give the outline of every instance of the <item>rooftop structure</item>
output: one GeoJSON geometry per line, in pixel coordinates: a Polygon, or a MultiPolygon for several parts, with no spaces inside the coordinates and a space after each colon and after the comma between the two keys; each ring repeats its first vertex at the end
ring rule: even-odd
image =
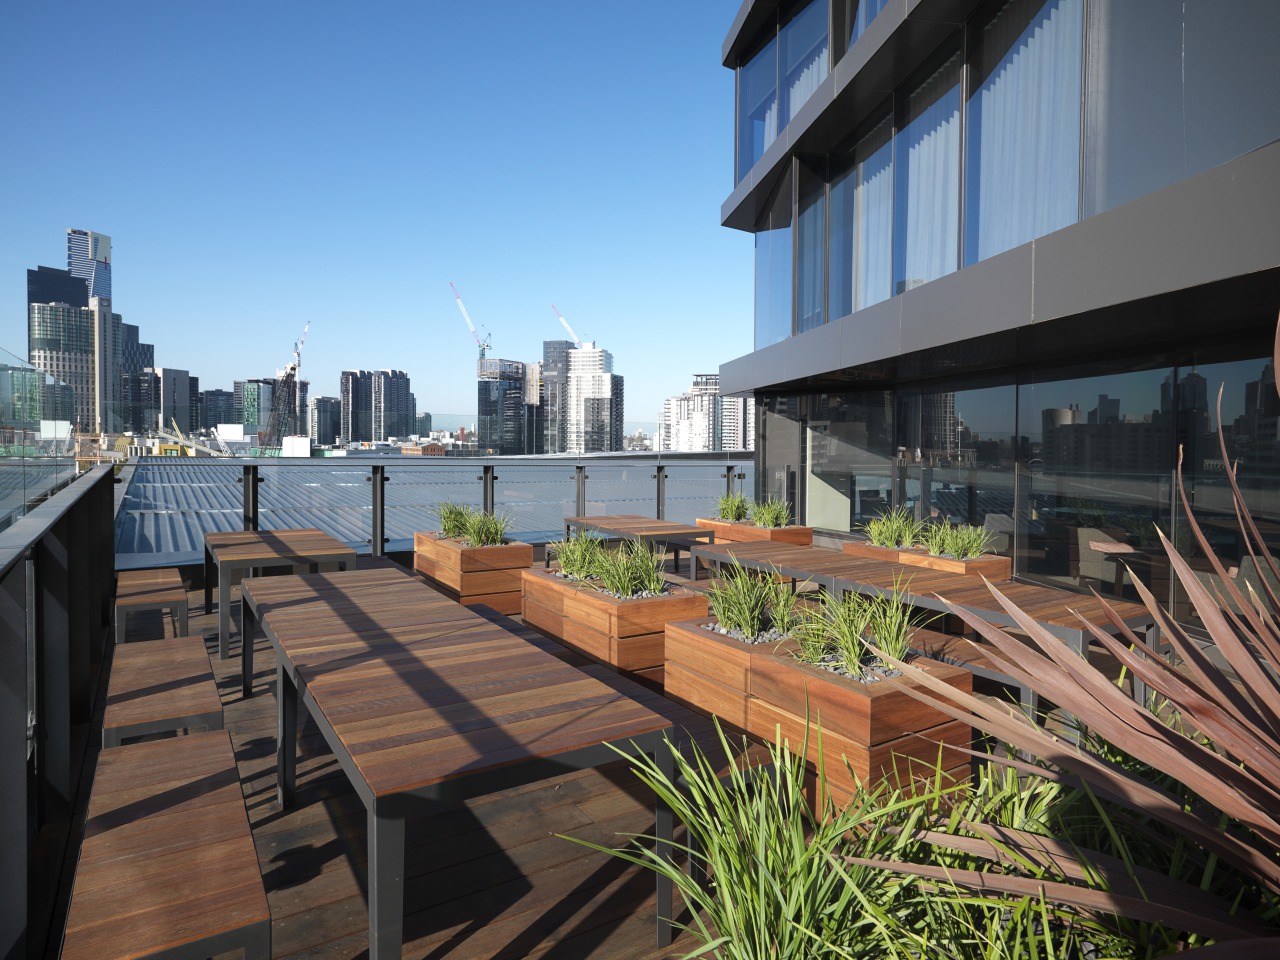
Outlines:
{"type": "Polygon", "coordinates": [[[1280,288],[1280,176],[1280,107],[1268,101],[1225,112],[1240,90],[1280,88],[1280,68],[1263,39],[1280,31],[1280,8],[1265,2],[1224,5],[1205,18],[1194,5],[1140,5],[1108,0],[1021,0],[1007,5],[929,0],[910,3],[744,2],[723,44],[722,61],[737,77],[735,184],[721,208],[722,223],[755,236],[755,350],[720,367],[722,392],[753,396],[761,411],[756,495],[789,496],[802,523],[845,535],[895,499],[930,515],[1011,530],[1019,577],[1109,593],[1131,588],[1089,544],[1148,541],[1154,528],[1183,530],[1171,484],[1179,446],[1190,455],[1182,468],[1196,503],[1231,514],[1220,483],[1224,467],[1209,428],[1213,394],[1223,381],[1228,450],[1261,518],[1280,519],[1271,491],[1278,485],[1275,420],[1252,404],[1244,384],[1266,382],[1280,288]]]}

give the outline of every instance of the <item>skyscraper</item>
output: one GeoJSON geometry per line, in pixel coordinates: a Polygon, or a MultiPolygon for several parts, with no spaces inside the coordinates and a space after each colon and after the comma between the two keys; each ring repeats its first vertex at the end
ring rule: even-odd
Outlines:
{"type": "Polygon", "coordinates": [[[568,378],[568,352],[575,347],[574,341],[564,340],[544,341],[540,381],[540,398],[545,431],[544,449],[545,453],[561,453],[566,451],[566,393],[568,378]]]}
{"type": "Polygon", "coordinates": [[[610,452],[622,450],[623,420],[623,377],[612,372],[613,358],[609,351],[591,345],[568,350],[568,371],[566,393],[566,453],[610,452]]]}
{"type": "Polygon", "coordinates": [[[110,237],[90,231],[75,229],[67,229],[67,259],[69,273],[86,281],[89,298],[98,297],[110,300],[112,296],[111,245],[110,237]]]}
{"type": "Polygon", "coordinates": [[[338,442],[343,446],[356,442],[367,442],[373,440],[372,423],[372,404],[373,372],[364,370],[347,370],[341,372],[340,392],[341,414],[341,428],[338,442]]]}
{"type": "Polygon", "coordinates": [[[211,389],[203,392],[201,416],[201,426],[205,429],[215,429],[220,424],[231,424],[237,422],[234,418],[234,397],[231,391],[219,389],[211,389]]]}
{"type": "Polygon", "coordinates": [[[75,307],[88,307],[88,290],[83,278],[75,276],[68,270],[39,266],[34,270],[27,270],[27,303],[63,303],[75,307]]]}
{"type": "Polygon", "coordinates": [[[341,434],[342,424],[342,404],[339,398],[322,396],[311,400],[309,406],[310,436],[313,443],[318,445],[331,446],[337,442],[341,434]]]}
{"type": "Polygon", "coordinates": [[[413,433],[415,415],[409,377],[403,370],[381,370],[371,373],[371,394],[370,399],[372,440],[383,440],[406,437],[413,433]]]}
{"type": "Polygon", "coordinates": [[[94,297],[88,307],[75,307],[64,303],[28,304],[29,359],[34,366],[67,384],[73,392],[75,407],[73,422],[81,431],[114,432],[119,429],[120,383],[120,316],[110,312],[109,301],[94,297]]]}

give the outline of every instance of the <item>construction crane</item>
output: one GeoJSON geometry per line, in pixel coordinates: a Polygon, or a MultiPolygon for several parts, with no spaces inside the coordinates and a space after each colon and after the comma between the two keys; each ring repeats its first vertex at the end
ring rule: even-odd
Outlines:
{"type": "Polygon", "coordinates": [[[298,373],[301,361],[301,353],[310,325],[309,318],[301,338],[294,343],[293,358],[276,381],[271,411],[266,429],[259,437],[259,455],[264,456],[278,456],[284,436],[296,434],[300,420],[298,409],[298,373]]]}
{"type": "Polygon", "coordinates": [[[581,341],[571,327],[566,319],[555,306],[553,302],[551,307],[557,316],[577,348],[581,349],[583,345],[581,341]]]}
{"type": "Polygon", "coordinates": [[[463,316],[466,323],[476,342],[479,349],[479,357],[481,360],[485,359],[486,351],[491,348],[491,335],[487,335],[482,341],[465,307],[452,282],[450,282],[450,287],[454,294],[457,305],[463,316]]]}

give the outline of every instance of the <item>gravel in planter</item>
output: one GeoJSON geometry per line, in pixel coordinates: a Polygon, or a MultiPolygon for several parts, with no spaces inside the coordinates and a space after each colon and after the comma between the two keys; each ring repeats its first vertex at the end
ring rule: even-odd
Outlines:
{"type": "Polygon", "coordinates": [[[699,624],[704,630],[726,636],[748,645],[757,645],[769,643],[779,643],[787,638],[788,634],[782,633],[776,629],[772,628],[754,637],[748,637],[739,628],[728,629],[718,624],[708,623],[699,624]]]}

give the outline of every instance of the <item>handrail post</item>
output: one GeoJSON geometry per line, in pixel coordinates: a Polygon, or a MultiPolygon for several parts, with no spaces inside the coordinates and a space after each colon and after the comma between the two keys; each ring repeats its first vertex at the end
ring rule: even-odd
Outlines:
{"type": "Polygon", "coordinates": [[[736,464],[730,463],[726,463],[724,477],[726,481],[725,496],[732,496],[734,492],[734,484],[736,469],[736,464]]]}
{"type": "Polygon", "coordinates": [[[666,469],[666,466],[660,465],[656,467],[656,471],[653,476],[656,480],[656,518],[660,520],[665,520],[666,469]]]}
{"type": "Polygon", "coordinates": [[[367,480],[372,484],[372,526],[370,542],[371,556],[377,557],[383,556],[387,539],[385,535],[385,484],[389,479],[386,474],[384,465],[374,465],[371,469],[371,475],[367,480]]]}
{"type": "Polygon", "coordinates": [[[920,467],[920,494],[917,501],[916,516],[919,521],[928,521],[932,515],[932,484],[933,468],[931,463],[921,462],[920,467]]]}
{"type": "Polygon", "coordinates": [[[580,464],[575,467],[575,516],[585,516],[587,508],[586,482],[589,478],[587,474],[585,465],[580,464]]]}
{"type": "Polygon", "coordinates": [[[256,464],[243,466],[242,486],[243,506],[242,514],[244,531],[258,531],[258,494],[257,485],[263,480],[258,475],[258,468],[256,464]]]}
{"type": "Polygon", "coordinates": [[[482,511],[488,515],[493,515],[495,510],[495,482],[497,478],[494,465],[487,464],[482,467],[482,476],[476,479],[482,480],[483,487],[482,496],[482,511]]]}

